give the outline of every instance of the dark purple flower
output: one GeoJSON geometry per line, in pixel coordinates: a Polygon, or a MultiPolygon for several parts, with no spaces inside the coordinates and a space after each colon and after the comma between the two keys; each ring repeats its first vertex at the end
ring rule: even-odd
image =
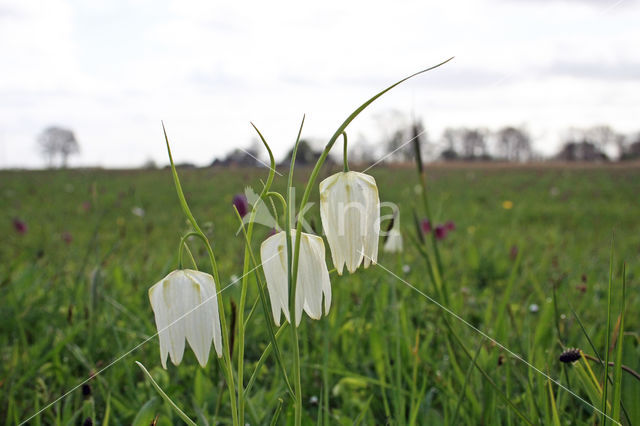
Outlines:
{"type": "Polygon", "coordinates": [[[91,203],[88,201],[84,201],[81,206],[83,211],[86,212],[88,212],[91,208],[91,203]]]}
{"type": "Polygon", "coordinates": [[[15,231],[22,235],[26,233],[28,229],[27,225],[25,222],[18,218],[14,218],[13,220],[13,224],[15,231]]]}
{"type": "Polygon", "coordinates": [[[446,237],[447,233],[447,230],[445,226],[443,225],[437,225],[435,229],[435,236],[437,240],[442,240],[446,237]]]}
{"type": "Polygon", "coordinates": [[[454,231],[456,228],[456,226],[454,222],[452,221],[447,221],[444,226],[447,232],[448,231],[454,231]]]}
{"type": "Polygon", "coordinates": [[[243,217],[247,214],[249,209],[249,205],[246,196],[243,194],[236,194],[234,197],[232,202],[241,217],[243,217]]]}
{"type": "Polygon", "coordinates": [[[430,221],[427,219],[423,219],[421,222],[421,229],[423,233],[424,234],[428,234],[432,229],[430,221]]]}
{"type": "Polygon", "coordinates": [[[66,231],[64,232],[63,232],[61,236],[63,241],[68,245],[69,244],[72,242],[73,238],[70,232],[66,231]]]}

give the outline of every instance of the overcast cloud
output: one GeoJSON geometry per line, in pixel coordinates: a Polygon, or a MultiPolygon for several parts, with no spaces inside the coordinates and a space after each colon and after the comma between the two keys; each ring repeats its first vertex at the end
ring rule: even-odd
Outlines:
{"type": "Polygon", "coordinates": [[[444,127],[462,125],[496,127],[508,124],[524,124],[533,132],[538,148],[547,153],[555,150],[558,136],[567,127],[608,123],[623,132],[640,131],[640,50],[639,3],[634,1],[590,1],[458,0],[446,2],[402,1],[392,3],[364,1],[340,2],[328,1],[302,6],[300,2],[125,1],[0,0],[0,167],[43,166],[34,139],[47,125],[58,124],[75,130],[83,152],[70,160],[72,165],[120,167],[135,167],[150,159],[162,164],[166,162],[160,120],[166,123],[176,159],[203,165],[237,146],[247,146],[254,136],[248,121],[256,123],[273,146],[276,155],[282,156],[294,140],[302,113],[307,113],[305,136],[325,140],[354,108],[380,89],[406,75],[455,55],[454,62],[411,81],[385,96],[352,125],[350,133],[377,143],[381,129],[375,118],[385,111],[394,109],[423,118],[431,136],[438,136],[444,127]]]}

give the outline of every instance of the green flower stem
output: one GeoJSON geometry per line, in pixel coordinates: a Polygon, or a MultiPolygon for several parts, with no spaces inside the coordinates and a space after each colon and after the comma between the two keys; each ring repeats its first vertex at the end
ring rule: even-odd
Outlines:
{"type": "Polygon", "coordinates": [[[345,172],[345,173],[349,171],[348,161],[347,150],[347,136],[346,132],[342,131],[344,132],[342,134],[344,139],[343,144],[343,172],[345,172]]]}
{"type": "MultiPolygon", "coordinates": [[[[248,394],[253,386],[260,370],[262,366],[263,366],[274,347],[277,351],[277,343],[275,346],[271,341],[266,347],[263,352],[258,361],[256,367],[249,380],[245,390],[248,394]]],[[[283,333],[287,326],[286,321],[278,330],[275,334],[276,341],[283,333]]],[[[294,399],[293,391],[290,386],[288,379],[286,379],[289,389],[291,395],[294,399]]]]}
{"type": "MultiPolygon", "coordinates": [[[[290,395],[295,399],[295,395],[290,383],[284,364],[282,360],[281,352],[277,343],[276,337],[280,335],[274,332],[271,320],[269,308],[267,304],[267,298],[264,290],[265,286],[262,281],[258,272],[258,264],[252,250],[250,248],[249,253],[254,266],[253,270],[258,286],[259,294],[259,298],[263,308],[264,315],[271,341],[270,345],[274,348],[277,363],[281,370],[290,395]]],[[[246,244],[250,247],[248,244],[247,234],[239,214],[236,209],[236,213],[242,225],[243,234],[245,237],[246,244]]],[[[246,390],[248,393],[249,386],[247,386],[246,390]]]]}
{"type": "Polygon", "coordinates": [[[603,381],[602,404],[602,411],[603,415],[602,422],[606,426],[608,420],[607,411],[607,406],[608,402],[607,398],[608,388],[608,383],[607,379],[609,375],[609,369],[608,371],[609,364],[610,338],[612,294],[613,270],[613,259],[614,241],[612,236],[610,252],[610,261],[607,304],[607,323],[605,335],[606,339],[605,350],[604,377],[603,381]]]}
{"type": "MultiPolygon", "coordinates": [[[[309,199],[311,191],[314,185],[320,170],[337,139],[346,129],[346,128],[361,112],[382,95],[404,82],[416,76],[439,67],[454,59],[452,57],[436,65],[417,72],[402,79],[378,93],[365,102],[347,117],[343,123],[338,128],[332,136],[319,157],[307,183],[300,205],[299,211],[304,211],[304,208],[309,199]]],[[[296,249],[294,254],[293,269],[297,271],[297,265],[298,261],[297,257],[299,249],[302,221],[298,221],[296,228],[296,249]]],[[[296,278],[294,274],[293,278],[294,288],[296,278]]]]}
{"type": "Polygon", "coordinates": [[[294,421],[296,426],[300,426],[302,417],[302,396],[300,366],[299,342],[296,322],[295,298],[298,264],[298,258],[300,247],[301,228],[299,223],[296,231],[295,252],[292,258],[291,235],[291,225],[294,206],[292,204],[291,198],[293,183],[293,175],[295,160],[300,141],[301,134],[305,119],[304,115],[303,117],[291,157],[289,176],[288,176],[286,205],[288,206],[285,216],[285,225],[287,256],[287,274],[289,294],[289,310],[291,325],[293,345],[293,377],[295,392],[294,421]]]}
{"type": "MultiPolygon", "coordinates": [[[[418,174],[419,174],[419,182],[420,184],[424,208],[427,219],[433,228],[434,225],[433,216],[432,218],[427,192],[426,174],[420,162],[418,174]]],[[[438,275],[440,275],[442,271],[442,265],[434,229],[430,234],[432,247],[433,249],[435,260],[435,269],[438,275]]],[[[443,302],[448,305],[448,292],[445,286],[443,289],[443,302]]]]}
{"type": "Polygon", "coordinates": [[[270,191],[266,193],[267,198],[268,197],[272,197],[278,199],[281,204],[283,211],[284,216],[286,217],[287,213],[287,203],[285,199],[281,194],[277,192],[272,192],[270,191]]]}
{"type": "MultiPolygon", "coordinates": [[[[169,143],[168,138],[164,124],[162,124],[168,153],[177,194],[183,211],[195,230],[194,235],[199,237],[204,243],[208,253],[211,264],[217,295],[219,296],[221,292],[221,283],[214,253],[207,237],[198,225],[196,220],[190,210],[183,192],[172,156],[169,143]]],[[[216,297],[218,304],[222,334],[224,351],[223,352],[224,362],[221,362],[228,388],[232,414],[232,420],[234,425],[238,426],[236,394],[231,361],[229,351],[229,331],[226,324],[226,318],[223,301],[221,297],[216,297]]]]}
{"type": "Polygon", "coordinates": [[[195,269],[197,270],[197,264],[186,242],[188,238],[199,235],[197,234],[199,233],[191,231],[183,236],[180,241],[178,256],[179,262],[179,269],[183,269],[183,254],[184,250],[186,250],[195,269]]]}
{"type": "MultiPolygon", "coordinates": [[[[244,425],[245,412],[244,381],[244,360],[245,338],[245,326],[244,315],[246,303],[251,250],[251,246],[252,234],[258,205],[256,201],[252,207],[249,218],[247,230],[242,226],[244,235],[246,240],[244,253],[243,270],[241,285],[241,293],[239,305],[237,313],[238,317],[238,356],[237,363],[238,385],[238,416],[240,425],[244,425]]],[[[267,194],[274,178],[275,170],[275,161],[271,150],[269,146],[261,133],[253,123],[251,123],[252,127],[256,130],[269,154],[271,165],[269,174],[260,196],[261,200],[267,194]]],[[[240,219],[242,225],[242,219],[234,206],[236,213],[240,219]]]]}
{"type": "MultiPolygon", "coordinates": [[[[361,112],[382,95],[409,79],[413,77],[443,65],[453,59],[453,57],[436,65],[420,71],[402,79],[386,88],[369,99],[347,117],[334,133],[325,147],[316,163],[307,183],[298,211],[303,212],[310,196],[311,190],[314,186],[316,180],[321,168],[338,137],[345,132],[346,128],[361,112]]],[[[302,230],[302,220],[297,220],[296,231],[295,248],[293,254],[293,262],[291,262],[291,248],[290,237],[291,211],[286,216],[287,245],[288,263],[288,278],[290,281],[290,312],[292,324],[295,316],[295,296],[295,292],[299,259],[300,241],[302,230]]],[[[300,387],[299,364],[299,356],[297,332],[297,327],[292,327],[294,338],[294,367],[297,375],[294,379],[296,386],[296,426],[300,424],[301,420],[301,392],[297,389],[300,387]]],[[[295,155],[300,136],[299,132],[297,142],[292,155],[288,186],[287,187],[287,198],[289,209],[291,210],[290,193],[292,185],[292,178],[294,165],[295,155]]],[[[302,131],[302,124],[299,130],[302,131]]]]}
{"type": "MultiPolygon", "coordinates": [[[[244,416],[245,407],[244,386],[244,356],[245,336],[244,313],[246,302],[248,283],[249,257],[248,252],[252,234],[255,215],[255,207],[251,212],[246,236],[247,240],[245,244],[243,267],[241,286],[241,294],[237,312],[238,320],[238,356],[237,363],[238,385],[238,418],[240,425],[245,425],[244,416]]],[[[234,209],[238,215],[237,210],[234,205],[234,209]]]]}

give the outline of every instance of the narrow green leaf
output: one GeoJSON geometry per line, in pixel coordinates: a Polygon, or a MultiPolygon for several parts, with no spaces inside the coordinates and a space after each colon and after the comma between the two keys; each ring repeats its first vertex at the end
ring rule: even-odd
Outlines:
{"type": "Polygon", "coordinates": [[[609,361],[610,332],[611,328],[610,324],[611,320],[612,291],[613,273],[613,237],[612,239],[610,253],[609,278],[608,285],[607,308],[607,315],[605,336],[606,340],[605,347],[605,354],[604,377],[603,384],[602,401],[601,405],[603,414],[602,421],[603,426],[606,426],[608,420],[607,413],[607,397],[608,383],[609,361]]]}
{"type": "Polygon", "coordinates": [[[134,361],[143,372],[152,385],[160,395],[171,407],[182,420],[190,426],[196,426],[196,423],[191,420],[171,399],[160,387],[155,381],[144,365],[137,361],[134,361]]]}
{"type": "Polygon", "coordinates": [[[184,195],[173,159],[164,123],[162,123],[163,131],[165,137],[166,145],[171,166],[172,173],[178,197],[183,211],[194,228],[195,230],[204,235],[204,234],[198,225],[195,218],[191,212],[184,195]]]}
{"type": "Polygon", "coordinates": [[[459,393],[458,399],[452,420],[451,420],[450,424],[455,425],[458,417],[459,412],[462,402],[464,398],[464,394],[466,391],[471,373],[479,355],[483,344],[485,339],[484,336],[477,348],[472,361],[469,365],[466,372],[465,379],[462,389],[459,393]]]}
{"type": "Polygon", "coordinates": [[[547,383],[548,387],[550,401],[551,407],[552,417],[554,426],[559,426],[561,425],[558,413],[555,399],[553,391],[551,384],[551,380],[547,379],[547,383]]]}
{"type": "Polygon", "coordinates": [[[620,315],[620,325],[616,344],[617,346],[616,358],[614,370],[614,395],[612,407],[613,411],[612,417],[619,422],[620,418],[622,379],[622,366],[624,339],[624,322],[625,312],[626,290],[626,264],[623,264],[622,277],[622,295],[620,315]]]}
{"type": "Polygon", "coordinates": [[[132,423],[132,426],[149,426],[153,421],[156,415],[157,409],[160,402],[157,397],[153,397],[145,403],[140,409],[136,415],[132,423]]]}
{"type": "MultiPolygon", "coordinates": [[[[266,325],[270,340],[270,344],[273,348],[277,363],[282,373],[290,395],[294,398],[294,392],[287,374],[286,370],[277,341],[276,334],[274,330],[270,313],[271,312],[264,289],[265,287],[259,273],[259,266],[260,266],[255,257],[242,219],[237,209],[234,209],[240,222],[243,235],[245,239],[245,244],[250,256],[250,259],[253,265],[253,272],[257,283],[259,296],[262,306],[266,325]]],[[[278,332],[285,328],[284,325],[278,332]]],[[[250,381],[250,385],[254,382],[250,381]]],[[[266,348],[264,353],[266,353],[267,349],[266,348]]]]}
{"type": "Polygon", "coordinates": [[[283,404],[283,400],[280,398],[278,398],[278,404],[275,411],[272,419],[270,423],[271,426],[274,426],[278,424],[279,415],[280,415],[282,408],[283,404]]]}

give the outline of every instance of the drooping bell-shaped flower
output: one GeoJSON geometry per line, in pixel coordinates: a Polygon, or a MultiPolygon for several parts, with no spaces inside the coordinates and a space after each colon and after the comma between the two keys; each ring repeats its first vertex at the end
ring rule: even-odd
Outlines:
{"type": "Polygon", "coordinates": [[[383,252],[394,253],[403,252],[403,241],[402,236],[399,230],[397,225],[394,225],[388,232],[383,248],[383,252]]]}
{"type": "Polygon", "coordinates": [[[161,360],[162,366],[166,369],[167,353],[176,366],[182,361],[185,345],[185,338],[193,350],[200,365],[204,367],[208,361],[212,339],[218,356],[222,357],[222,341],[216,289],[214,278],[209,274],[203,272],[188,270],[175,270],[149,289],[149,296],[154,314],[159,336],[161,360]]]}
{"type": "Polygon", "coordinates": [[[15,231],[20,234],[26,234],[28,227],[26,223],[22,220],[18,218],[14,218],[13,221],[13,226],[15,231]]]}
{"type": "Polygon", "coordinates": [[[362,173],[349,171],[335,174],[322,181],[319,186],[320,194],[320,207],[322,224],[330,247],[334,266],[341,276],[345,263],[349,272],[353,273],[364,260],[364,268],[377,262],[378,242],[380,230],[380,203],[376,183],[373,177],[362,173]]]}
{"type": "MultiPolygon", "coordinates": [[[[303,232],[301,236],[297,277],[296,281],[295,310],[296,327],[300,324],[303,309],[313,319],[320,319],[322,315],[323,301],[324,295],[324,313],[328,313],[331,302],[331,288],[328,270],[325,261],[325,250],[324,243],[321,237],[303,232]]],[[[287,271],[287,259],[286,234],[283,230],[266,239],[262,244],[260,250],[261,260],[267,283],[275,324],[280,325],[281,313],[284,313],[286,320],[290,322],[287,271]]],[[[295,229],[291,229],[292,251],[295,246],[295,229]]]]}
{"type": "Polygon", "coordinates": [[[442,240],[446,238],[447,234],[447,229],[445,225],[437,225],[434,232],[435,232],[435,236],[437,240],[442,240]]]}
{"type": "Polygon", "coordinates": [[[233,205],[237,210],[240,216],[240,217],[244,217],[249,211],[249,204],[247,198],[244,194],[240,193],[241,194],[236,194],[233,198],[232,203],[233,205]]]}
{"type": "Polygon", "coordinates": [[[430,233],[432,229],[431,223],[428,219],[424,218],[420,223],[421,229],[423,234],[428,234],[430,233]]]}

